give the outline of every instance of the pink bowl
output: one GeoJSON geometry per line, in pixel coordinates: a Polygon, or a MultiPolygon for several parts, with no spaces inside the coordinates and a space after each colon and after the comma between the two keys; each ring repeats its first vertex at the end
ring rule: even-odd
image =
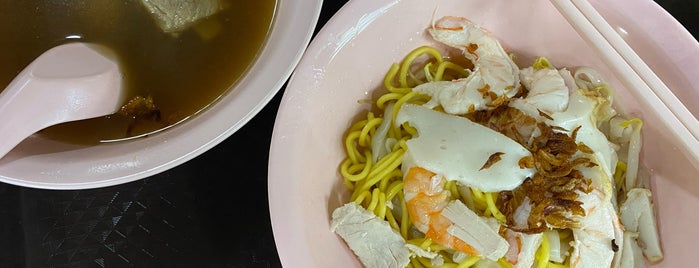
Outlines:
{"type": "MultiPolygon", "coordinates": [[[[525,1],[468,1],[378,0],[374,1],[351,1],[336,14],[314,39],[294,73],[285,91],[275,125],[270,152],[269,173],[269,197],[271,218],[276,245],[282,264],[286,267],[360,267],[358,260],[340,238],[329,230],[331,211],[348,201],[349,194],[342,181],[337,169],[344,157],[343,134],[360,112],[369,109],[369,105],[356,100],[370,99],[381,86],[383,77],[391,64],[400,61],[410,50],[424,44],[434,44],[424,32],[434,17],[449,15],[466,17],[490,30],[507,48],[516,53],[521,61],[530,62],[536,56],[546,56],[557,66],[591,66],[600,71],[616,91],[615,102],[621,112],[641,117],[644,121],[642,160],[651,173],[665,260],[657,267],[684,267],[699,263],[699,254],[693,253],[699,246],[699,230],[694,225],[699,219],[699,182],[696,178],[697,170],[684,155],[678,152],[677,141],[667,134],[673,130],[658,128],[661,118],[638,103],[594,52],[547,0],[525,1]]],[[[684,103],[695,116],[699,114],[699,43],[671,16],[650,0],[591,1],[592,3],[684,103]]]]}

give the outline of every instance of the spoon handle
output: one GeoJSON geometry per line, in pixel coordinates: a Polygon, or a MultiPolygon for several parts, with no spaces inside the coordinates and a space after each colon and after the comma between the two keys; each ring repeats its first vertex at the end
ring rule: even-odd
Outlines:
{"type": "Polygon", "coordinates": [[[46,52],[25,68],[0,94],[0,159],[23,140],[36,132],[49,126],[65,122],[80,120],[113,114],[118,110],[122,102],[121,81],[121,74],[116,63],[85,45],[80,43],[74,43],[54,48],[46,52]]]}

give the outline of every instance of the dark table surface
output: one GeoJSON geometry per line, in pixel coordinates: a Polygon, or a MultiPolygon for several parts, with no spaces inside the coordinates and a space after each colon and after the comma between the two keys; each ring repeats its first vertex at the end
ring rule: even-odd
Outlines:
{"type": "MultiPolygon", "coordinates": [[[[267,166],[269,145],[277,109],[284,91],[283,88],[266,107],[246,125],[222,143],[196,158],[172,169],[145,179],[117,186],[89,190],[61,191],[33,189],[0,183],[0,267],[280,267],[281,263],[276,250],[269,215],[267,193],[267,166]]],[[[698,38],[699,33],[699,0],[655,0],[698,38]]],[[[316,31],[322,27],[347,0],[325,0],[316,31]]]]}

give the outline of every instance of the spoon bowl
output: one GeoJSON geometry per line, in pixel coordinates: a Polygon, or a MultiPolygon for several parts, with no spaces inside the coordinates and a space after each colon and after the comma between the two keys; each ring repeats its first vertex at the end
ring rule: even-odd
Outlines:
{"type": "Polygon", "coordinates": [[[86,119],[112,114],[118,111],[123,101],[122,75],[117,62],[107,49],[97,45],[77,42],[57,46],[43,53],[18,74],[0,94],[0,132],[2,136],[0,140],[0,159],[4,156],[23,140],[44,128],[61,123],[86,119]]]}

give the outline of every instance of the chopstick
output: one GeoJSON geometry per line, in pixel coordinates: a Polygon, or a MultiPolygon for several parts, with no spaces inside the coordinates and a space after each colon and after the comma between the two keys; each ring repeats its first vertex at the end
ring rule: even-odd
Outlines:
{"type": "Polygon", "coordinates": [[[680,141],[683,148],[679,148],[692,159],[695,167],[699,168],[699,122],[650,68],[633,50],[612,27],[594,8],[587,0],[551,0],[552,3],[573,27],[601,56],[624,85],[641,103],[654,110],[659,114],[660,120],[675,136],[680,141]]]}

